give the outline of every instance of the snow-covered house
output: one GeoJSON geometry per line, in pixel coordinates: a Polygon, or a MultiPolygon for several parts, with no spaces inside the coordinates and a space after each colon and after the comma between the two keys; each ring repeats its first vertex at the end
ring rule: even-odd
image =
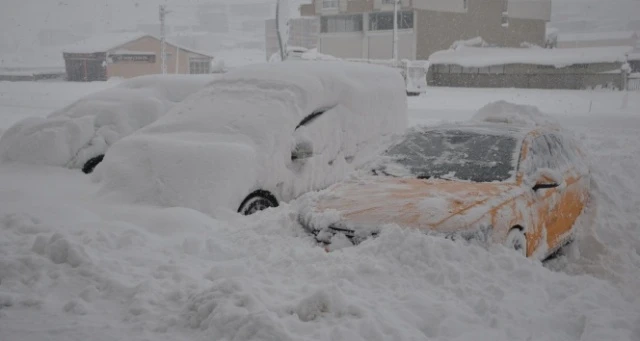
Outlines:
{"type": "Polygon", "coordinates": [[[428,75],[428,84],[437,86],[490,87],[541,88],[554,89],[581,89],[601,86],[622,89],[624,78],[621,71],[622,66],[626,63],[628,55],[632,47],[619,47],[563,49],[521,48],[490,48],[464,47],[436,52],[429,57],[430,67],[428,75]]]}
{"type": "MultiPolygon", "coordinates": [[[[86,81],[105,80],[111,77],[131,78],[137,76],[162,73],[161,42],[158,38],[143,32],[114,32],[90,38],[68,46],[63,49],[67,80],[72,81],[86,81]]],[[[203,74],[210,73],[213,56],[167,42],[166,47],[166,67],[167,73],[178,74],[203,74]]]]}

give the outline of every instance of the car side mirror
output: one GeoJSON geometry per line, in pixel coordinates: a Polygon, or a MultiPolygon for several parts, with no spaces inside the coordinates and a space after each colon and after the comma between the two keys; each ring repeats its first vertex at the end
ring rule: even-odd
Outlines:
{"type": "Polygon", "coordinates": [[[562,181],[562,178],[558,172],[550,169],[541,169],[536,173],[534,185],[532,187],[533,191],[537,191],[541,189],[555,188],[559,186],[562,181]]]}
{"type": "Polygon", "coordinates": [[[293,148],[291,155],[291,160],[294,161],[304,160],[309,158],[313,156],[313,144],[309,141],[303,140],[297,142],[293,148]]]}
{"type": "Polygon", "coordinates": [[[542,189],[555,188],[559,186],[559,184],[557,183],[544,183],[540,182],[542,183],[537,183],[532,187],[533,191],[539,191],[537,190],[542,189]]]}

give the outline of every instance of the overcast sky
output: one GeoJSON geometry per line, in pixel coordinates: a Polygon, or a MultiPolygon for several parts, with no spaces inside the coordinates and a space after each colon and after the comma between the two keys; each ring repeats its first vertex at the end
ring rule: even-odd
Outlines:
{"type": "MultiPolygon", "coordinates": [[[[8,53],[6,46],[33,47],[37,45],[36,36],[41,29],[54,28],[68,28],[84,30],[91,28],[93,32],[98,33],[108,30],[135,28],[136,23],[158,23],[158,4],[168,3],[170,7],[177,4],[183,12],[190,6],[202,2],[236,3],[245,2],[275,2],[275,0],[2,0],[2,7],[0,13],[0,53],[8,53]]],[[[553,0],[554,9],[553,20],[571,20],[586,19],[599,21],[602,29],[625,29],[630,21],[638,21],[638,13],[640,13],[640,0],[553,0]]],[[[296,8],[298,3],[310,2],[310,0],[290,0],[296,8]]]]}

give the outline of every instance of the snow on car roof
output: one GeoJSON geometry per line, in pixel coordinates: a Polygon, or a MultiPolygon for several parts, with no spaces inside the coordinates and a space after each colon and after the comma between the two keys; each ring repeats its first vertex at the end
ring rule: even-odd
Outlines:
{"type": "MultiPolygon", "coordinates": [[[[232,70],[213,81],[206,91],[217,93],[224,92],[230,97],[237,96],[239,100],[245,100],[247,95],[279,89],[287,91],[289,95],[293,95],[300,115],[307,115],[316,110],[330,107],[340,104],[352,108],[368,108],[371,104],[361,100],[364,94],[370,98],[381,98],[397,92],[395,80],[398,75],[397,71],[391,68],[373,65],[334,61],[320,63],[301,61],[293,63],[268,63],[252,65],[232,70]]],[[[303,118],[299,115],[296,120],[303,118]]]]}
{"type": "Polygon", "coordinates": [[[575,64],[594,63],[602,63],[625,62],[627,53],[631,51],[633,47],[621,46],[616,47],[571,48],[561,49],[526,48],[492,48],[462,47],[457,50],[445,50],[436,52],[429,57],[430,65],[441,64],[453,64],[465,67],[484,67],[497,65],[514,64],[528,64],[553,66],[559,68],[575,64]]]}
{"type": "Polygon", "coordinates": [[[518,138],[522,138],[531,131],[539,129],[559,129],[561,126],[557,120],[543,113],[536,106],[522,105],[516,104],[504,101],[498,101],[490,103],[479,109],[469,121],[443,124],[429,129],[432,130],[462,130],[495,135],[510,135],[518,138]]]}
{"type": "Polygon", "coordinates": [[[477,111],[470,120],[477,122],[488,122],[508,124],[514,126],[519,126],[532,128],[539,127],[556,127],[560,126],[559,122],[554,118],[543,113],[535,106],[517,104],[504,101],[496,101],[486,105],[477,111]]]}

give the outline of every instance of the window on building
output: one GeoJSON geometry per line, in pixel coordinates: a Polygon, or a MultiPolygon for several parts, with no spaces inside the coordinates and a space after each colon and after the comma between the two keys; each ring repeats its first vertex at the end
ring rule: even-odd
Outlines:
{"type": "Polygon", "coordinates": [[[323,16],[321,19],[321,32],[325,33],[346,32],[358,32],[363,30],[363,20],[362,15],[339,15],[335,16],[323,16]]]}
{"type": "Polygon", "coordinates": [[[325,9],[329,9],[338,8],[339,2],[338,0],[323,0],[322,3],[322,7],[325,9]]]}
{"type": "MultiPolygon", "coordinates": [[[[377,13],[369,13],[369,30],[375,31],[376,30],[393,30],[393,12],[379,12],[377,13]]],[[[412,29],[414,24],[413,21],[413,12],[409,11],[398,11],[398,29],[412,29]]]]}
{"type": "Polygon", "coordinates": [[[192,74],[209,74],[210,72],[210,67],[211,63],[209,59],[190,59],[189,62],[189,73],[192,74]]]}
{"type": "Polygon", "coordinates": [[[502,19],[501,23],[502,27],[508,27],[509,25],[509,19],[507,14],[503,13],[502,18],[502,19]]]}
{"type": "Polygon", "coordinates": [[[503,9],[501,19],[501,23],[502,27],[508,27],[509,23],[508,6],[508,0],[503,0],[503,9]]]}
{"type": "Polygon", "coordinates": [[[468,8],[468,0],[463,0],[463,7],[466,11],[468,8]]]}

